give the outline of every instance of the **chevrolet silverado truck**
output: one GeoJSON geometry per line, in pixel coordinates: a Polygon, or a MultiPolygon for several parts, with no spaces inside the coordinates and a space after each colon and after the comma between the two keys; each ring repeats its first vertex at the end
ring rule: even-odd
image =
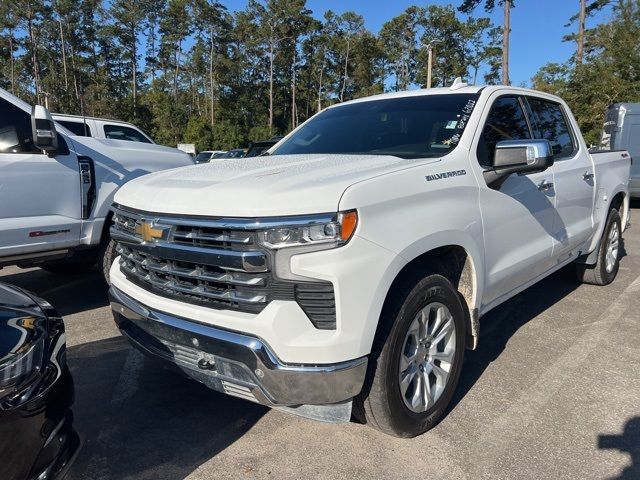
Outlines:
{"type": "Polygon", "coordinates": [[[408,438],[425,432],[444,416],[460,377],[465,349],[477,348],[482,315],[562,267],[575,262],[578,278],[600,286],[614,281],[620,264],[621,236],[627,224],[630,158],[627,152],[589,153],[570,108],[560,98],[531,90],[507,87],[475,87],[456,82],[452,87],[380,95],[335,105],[317,114],[270,149],[267,156],[218,164],[207,164],[152,174],[129,182],[115,194],[113,236],[118,243],[119,260],[112,265],[110,298],[116,324],[133,345],[169,366],[221,392],[316,419],[338,422],[356,418],[389,434],[408,438]]]}
{"type": "Polygon", "coordinates": [[[15,264],[22,267],[39,266],[52,272],[81,272],[99,265],[107,281],[109,269],[115,256],[115,243],[110,241],[109,232],[112,215],[110,209],[115,191],[128,180],[150,172],[194,164],[189,155],[172,148],[151,144],[76,136],[60,125],[56,125],[47,109],[41,106],[33,107],[0,88],[0,266],[15,264]]]}

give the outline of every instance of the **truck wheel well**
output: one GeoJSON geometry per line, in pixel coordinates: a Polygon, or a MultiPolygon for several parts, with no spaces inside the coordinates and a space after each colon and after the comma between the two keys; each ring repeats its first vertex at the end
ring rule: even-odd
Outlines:
{"type": "Polygon", "coordinates": [[[621,217],[623,216],[624,212],[620,211],[621,208],[623,204],[625,196],[623,192],[619,192],[619,193],[615,195],[611,202],[611,208],[615,208],[620,213],[621,217]]]}
{"type": "Polygon", "coordinates": [[[463,247],[456,245],[449,245],[434,249],[415,258],[404,267],[395,278],[388,292],[385,301],[385,305],[393,292],[403,284],[402,280],[406,277],[413,274],[426,271],[442,275],[452,282],[459,294],[465,311],[467,323],[467,344],[468,348],[475,349],[477,345],[479,330],[477,309],[474,308],[476,291],[475,269],[472,259],[463,247]]]}
{"type": "Polygon", "coordinates": [[[110,228],[113,223],[113,212],[109,211],[105,219],[101,235],[100,243],[107,242],[109,241],[110,237],[110,228]]]}

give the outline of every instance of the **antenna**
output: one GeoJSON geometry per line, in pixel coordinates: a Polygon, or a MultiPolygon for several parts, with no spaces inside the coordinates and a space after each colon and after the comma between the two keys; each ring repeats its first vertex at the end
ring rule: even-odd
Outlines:
{"type": "Polygon", "coordinates": [[[450,86],[450,90],[457,90],[468,86],[468,84],[464,82],[463,82],[461,77],[457,77],[454,81],[452,85],[450,86]]]}

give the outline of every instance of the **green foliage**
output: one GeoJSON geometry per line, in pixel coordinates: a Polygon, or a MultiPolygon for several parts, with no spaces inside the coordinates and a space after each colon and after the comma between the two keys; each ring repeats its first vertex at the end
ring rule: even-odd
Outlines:
{"type": "Polygon", "coordinates": [[[191,143],[195,144],[198,151],[208,150],[213,143],[213,131],[211,126],[206,119],[202,117],[193,116],[189,118],[185,131],[183,139],[185,143],[191,143]]]}
{"type": "Polygon", "coordinates": [[[367,30],[362,16],[356,12],[325,12],[322,20],[314,18],[305,0],[249,0],[245,9],[231,14],[218,0],[17,0],[0,2],[0,86],[31,102],[47,103],[53,112],[109,117],[136,123],[162,144],[195,143],[199,149],[229,149],[288,132],[321,109],[335,103],[390,90],[413,88],[426,84],[426,43],[434,42],[434,84],[447,84],[459,75],[475,78],[479,70],[490,68],[496,56],[492,26],[488,19],[459,19],[453,7],[411,7],[385,24],[378,36],[367,30]]]}
{"type": "Polygon", "coordinates": [[[562,64],[546,64],[532,79],[534,88],[549,92],[563,97],[570,106],[588,143],[598,143],[606,109],[611,103],[622,102],[640,102],[640,49],[640,3],[635,0],[621,0],[614,6],[612,20],[587,32],[585,63],[576,65],[573,61],[562,64]]]}

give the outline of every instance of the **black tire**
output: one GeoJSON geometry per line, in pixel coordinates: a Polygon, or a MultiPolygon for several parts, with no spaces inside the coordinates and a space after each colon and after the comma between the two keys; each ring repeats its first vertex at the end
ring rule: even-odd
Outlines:
{"type": "Polygon", "coordinates": [[[111,239],[107,242],[104,242],[100,247],[98,256],[99,260],[98,264],[100,268],[100,270],[107,285],[110,285],[110,277],[109,275],[110,269],[115,259],[119,255],[116,251],[116,242],[111,239]]]}
{"type": "Polygon", "coordinates": [[[354,415],[360,413],[361,421],[390,435],[399,437],[410,438],[422,434],[436,425],[444,416],[455,391],[459,378],[464,355],[466,334],[466,322],[462,303],[459,294],[449,280],[440,275],[413,272],[403,278],[394,288],[387,300],[380,319],[381,324],[370,357],[366,381],[362,392],[356,400],[354,415]],[[422,412],[414,412],[406,405],[401,392],[399,376],[400,368],[400,358],[404,350],[409,328],[416,317],[424,308],[436,302],[447,307],[452,317],[455,328],[455,349],[447,382],[439,397],[434,404],[422,412]]]}
{"type": "Polygon", "coordinates": [[[622,235],[621,220],[619,213],[616,209],[612,208],[609,213],[600,243],[596,263],[592,265],[576,264],[576,271],[579,280],[584,283],[603,286],[611,283],[616,278],[619,268],[622,235]],[[607,254],[611,241],[612,231],[617,228],[618,233],[617,238],[617,252],[612,268],[607,268],[607,254]]]}

